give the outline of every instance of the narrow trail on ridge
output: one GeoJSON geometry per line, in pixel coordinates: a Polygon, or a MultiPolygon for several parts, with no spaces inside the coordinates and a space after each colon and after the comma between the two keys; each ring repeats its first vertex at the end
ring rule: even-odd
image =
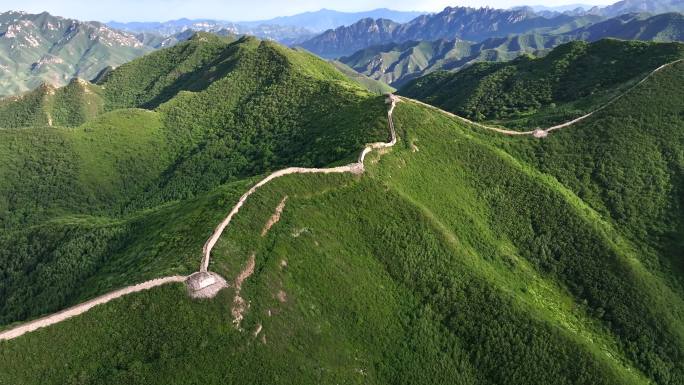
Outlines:
{"type": "MultiPolygon", "coordinates": [[[[120,297],[170,283],[189,282],[196,276],[199,284],[208,277],[212,279],[209,287],[200,287],[200,290],[209,289],[218,284],[222,289],[224,283],[207,275],[216,275],[208,272],[211,251],[225,229],[247,199],[251,195],[260,187],[281,176],[292,174],[319,173],[346,173],[361,174],[364,170],[364,161],[367,154],[374,149],[386,148],[394,146],[398,142],[392,119],[392,113],[399,99],[393,95],[389,95],[387,100],[391,104],[387,114],[391,137],[391,141],[386,143],[382,142],[367,144],[359,156],[358,162],[344,166],[328,168],[310,168],[292,167],[274,172],[259,182],[244,194],[222,222],[218,226],[203,248],[203,257],[199,271],[189,276],[172,276],[159,278],[119,289],[58,312],[17,326],[0,332],[0,340],[10,340],[43,327],[55,324],[84,313],[96,306],[109,302],[120,297]]],[[[219,290],[213,290],[215,294],[219,290]]]]}
{"type": "Polygon", "coordinates": [[[608,107],[643,83],[659,71],[667,67],[683,61],[684,59],[679,59],[660,66],[652,71],[633,86],[595,110],[570,121],[544,129],[537,129],[529,131],[517,131],[484,125],[417,100],[389,94],[387,102],[391,104],[387,114],[391,139],[388,143],[382,142],[372,143],[365,146],[360,155],[357,162],[343,166],[328,168],[313,168],[291,167],[276,171],[272,173],[257,183],[245,193],[241,197],[225,218],[216,228],[203,247],[203,256],[200,267],[199,272],[189,276],[172,276],[159,278],[119,289],[45,317],[0,332],[0,341],[13,339],[37,329],[55,324],[84,313],[98,305],[106,303],[126,295],[170,283],[187,282],[193,275],[209,273],[209,265],[211,257],[211,251],[233,218],[251,195],[261,187],[273,180],[286,175],[295,174],[314,174],[345,173],[360,174],[364,173],[364,161],[367,154],[374,150],[393,147],[397,142],[397,138],[393,121],[393,112],[398,102],[403,100],[421,105],[474,126],[506,135],[531,135],[537,138],[545,138],[549,132],[573,125],[608,107]]]}
{"type": "Polygon", "coordinates": [[[566,122],[543,129],[539,128],[534,130],[522,131],[517,131],[504,128],[494,127],[473,121],[461,116],[457,115],[421,101],[401,96],[400,99],[412,102],[437,111],[443,114],[480,128],[511,136],[531,135],[537,138],[543,138],[553,131],[570,126],[582,121],[596,113],[608,107],[624,96],[632,91],[658,72],[665,68],[680,62],[684,61],[684,59],[680,59],[664,64],[653,70],[638,82],[624,92],[616,96],[600,107],[586,114],[566,122]]]}
{"type": "Polygon", "coordinates": [[[226,217],[216,228],[212,236],[208,239],[203,248],[204,257],[201,262],[200,268],[200,272],[207,272],[209,266],[211,255],[211,251],[223,233],[234,217],[250,196],[260,188],[273,180],[286,175],[316,173],[320,174],[339,173],[345,173],[360,174],[364,172],[364,160],[368,153],[376,149],[387,148],[394,146],[397,141],[392,115],[396,104],[399,100],[396,96],[390,95],[387,100],[390,105],[387,114],[391,139],[388,143],[382,142],[372,143],[365,146],[359,157],[357,162],[343,166],[328,168],[312,168],[292,167],[276,171],[272,173],[257,183],[245,193],[241,197],[226,217]]]}
{"type": "Polygon", "coordinates": [[[167,277],[159,278],[123,288],[103,295],[48,316],[43,317],[4,331],[0,332],[0,340],[10,340],[40,328],[49,326],[58,323],[86,312],[98,305],[106,303],[123,296],[170,283],[176,283],[185,282],[187,276],[171,276],[167,277]]]}

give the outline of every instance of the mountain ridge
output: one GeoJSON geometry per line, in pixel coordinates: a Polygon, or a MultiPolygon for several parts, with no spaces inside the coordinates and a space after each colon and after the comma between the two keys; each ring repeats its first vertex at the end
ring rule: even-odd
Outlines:
{"type": "Polygon", "coordinates": [[[555,30],[560,31],[574,29],[600,20],[600,16],[579,16],[557,15],[551,18],[545,18],[527,9],[511,9],[507,10],[488,8],[448,7],[436,14],[422,15],[404,24],[382,19],[365,19],[347,27],[340,27],[326,32],[302,43],[302,47],[324,57],[337,57],[347,55],[369,46],[391,42],[400,43],[411,40],[435,40],[440,38],[479,41],[489,38],[536,31],[555,30]]]}
{"type": "Polygon", "coordinates": [[[684,1],[680,0],[622,0],[613,4],[602,7],[597,6],[585,11],[589,14],[596,14],[607,17],[615,17],[627,13],[650,13],[655,14],[673,12],[684,12],[684,1]]]}
{"type": "Polygon", "coordinates": [[[45,12],[40,14],[29,14],[21,12],[6,12],[0,14],[0,71],[12,74],[0,77],[0,95],[17,94],[34,88],[44,82],[48,82],[57,86],[66,85],[72,77],[92,78],[103,68],[109,65],[117,66],[152,50],[143,45],[134,35],[114,30],[98,22],[85,22],[53,16],[45,12]]]}
{"type": "Polygon", "coordinates": [[[167,36],[179,32],[183,29],[196,25],[200,27],[207,27],[200,24],[213,24],[219,26],[223,24],[246,28],[252,28],[262,26],[293,27],[307,30],[311,33],[318,33],[329,29],[351,24],[361,19],[368,18],[382,18],[391,19],[401,22],[408,21],[424,13],[423,12],[407,11],[398,11],[386,8],[380,8],[367,11],[351,12],[343,12],[323,8],[317,11],[306,12],[288,16],[281,16],[269,19],[250,21],[233,21],[210,19],[189,19],[185,18],[160,22],[122,22],[110,21],[106,24],[115,28],[135,32],[157,32],[167,36]]]}
{"type": "Polygon", "coordinates": [[[406,42],[400,44],[390,43],[383,46],[371,46],[339,60],[361,73],[374,79],[383,81],[398,88],[410,80],[438,70],[456,70],[480,61],[507,61],[524,54],[543,55],[550,49],[562,43],[578,40],[591,42],[606,38],[668,42],[684,40],[684,15],[677,13],[667,13],[653,16],[645,14],[626,14],[567,32],[555,34],[523,34],[500,38],[491,38],[477,43],[449,40],[406,42]]]}
{"type": "MultiPolygon", "coordinates": [[[[561,45],[543,59],[521,58],[511,63],[475,65],[457,90],[473,96],[475,111],[515,113],[511,107],[579,103],[595,113],[569,127],[549,132],[547,136],[504,135],[404,98],[388,120],[386,98],[370,94],[317,56],[246,36],[231,42],[210,34],[198,34],[187,42],[149,54],[103,74],[71,111],[99,96],[104,110],[87,117],[45,127],[44,120],[3,117],[0,144],[0,322],[4,327],[159,276],[183,276],[196,270],[207,238],[212,240],[208,268],[230,283],[212,299],[192,299],[183,283],[171,283],[102,304],[81,315],[0,344],[0,382],[26,384],[160,384],[238,381],[258,384],[359,383],[395,384],[618,385],[678,385],[684,377],[684,287],[677,246],[682,227],[682,85],[684,65],[680,62],[642,76],[682,52],[675,44],[608,41],[561,45]],[[398,143],[389,150],[367,153],[363,174],[290,174],[252,190],[265,176],[284,167],[343,167],[356,160],[364,143],[387,141],[387,125],[394,122],[398,143]],[[622,90],[620,98],[606,106],[600,98],[622,90]],[[215,226],[229,218],[231,224],[216,238],[215,226]]],[[[43,94],[62,92],[49,89],[34,99],[16,100],[12,111],[52,112],[43,94]]],[[[546,110],[525,108],[521,129],[531,130],[546,110]]],[[[86,82],[74,82],[70,91],[84,95],[86,82]]]]}

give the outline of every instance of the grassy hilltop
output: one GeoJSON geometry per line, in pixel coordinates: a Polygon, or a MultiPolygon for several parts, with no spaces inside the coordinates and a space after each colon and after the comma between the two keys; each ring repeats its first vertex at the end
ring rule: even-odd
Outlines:
{"type": "MultiPolygon", "coordinates": [[[[555,132],[545,139],[500,137],[405,100],[393,114],[400,141],[390,152],[370,154],[365,175],[291,175],[273,181],[250,198],[214,248],[211,268],[232,282],[252,254],[256,258],[256,272],[244,282],[241,294],[250,304],[239,331],[232,325],[233,287],[209,301],[191,300],[181,285],[170,285],[122,298],[67,321],[0,344],[0,383],[149,384],[221,383],[288,384],[316,383],[441,384],[680,384],[684,379],[684,295],[681,256],[684,154],[682,129],[684,63],[663,69],[615,103],[575,126],[555,132]],[[288,196],[282,218],[264,237],[261,229],[283,197],[288,196]]],[[[229,43],[199,38],[169,51],[160,51],[114,71],[98,84],[105,112],[75,128],[3,129],[0,197],[5,208],[2,257],[4,292],[13,295],[1,308],[5,324],[47,312],[129,282],[196,268],[202,243],[219,220],[261,173],[289,164],[328,165],[348,161],[367,141],[386,139],[385,106],[324,62],[270,43],[247,40],[229,43]],[[151,72],[176,55],[180,58],[172,71],[151,72]],[[29,177],[17,173],[20,165],[31,165],[29,177]],[[44,282],[65,283],[56,291],[44,282]]],[[[622,73],[605,84],[612,90],[627,88],[635,78],[622,73]]],[[[629,62],[630,43],[624,43],[618,62],[629,62]]],[[[571,78],[581,67],[569,65],[563,75],[571,78]]],[[[534,111],[528,119],[543,117],[543,111],[534,111]]],[[[636,68],[634,76],[654,68],[636,68]]]]}

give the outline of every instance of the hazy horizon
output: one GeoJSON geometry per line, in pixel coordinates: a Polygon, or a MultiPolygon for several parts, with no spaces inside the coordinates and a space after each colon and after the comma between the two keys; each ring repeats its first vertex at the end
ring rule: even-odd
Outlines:
{"type": "Polygon", "coordinates": [[[466,0],[458,2],[437,0],[428,0],[419,2],[404,0],[350,0],[342,1],[338,0],[285,2],[274,0],[263,0],[257,6],[248,3],[228,2],[217,0],[196,0],[191,3],[183,0],[121,0],[115,1],[103,0],[96,3],[84,0],[62,0],[58,2],[45,0],[27,0],[20,3],[1,0],[0,5],[0,12],[13,10],[34,13],[46,11],[54,15],[82,20],[95,20],[103,22],[117,21],[122,22],[160,22],[184,18],[193,19],[211,19],[237,21],[263,20],[281,16],[287,16],[307,12],[314,12],[324,8],[344,12],[360,12],[383,8],[402,11],[437,12],[448,6],[459,6],[505,8],[524,5],[553,7],[579,3],[591,5],[607,5],[615,1],[595,0],[583,1],[561,0],[546,0],[543,5],[538,1],[527,2],[523,0],[508,1],[504,0],[466,0]]]}

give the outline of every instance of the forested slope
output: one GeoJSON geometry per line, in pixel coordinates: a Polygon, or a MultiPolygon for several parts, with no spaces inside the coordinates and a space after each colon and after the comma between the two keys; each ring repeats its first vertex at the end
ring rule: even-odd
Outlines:
{"type": "Polygon", "coordinates": [[[0,312],[3,325],[56,310],[92,294],[166,273],[191,273],[199,263],[201,245],[225,207],[221,206],[207,216],[208,205],[216,205],[216,199],[193,205],[188,202],[217,187],[288,165],[319,166],[355,158],[364,143],[385,137],[384,100],[370,94],[323,61],[307,54],[250,38],[232,42],[204,33],[188,42],[134,61],[106,75],[97,86],[76,81],[62,90],[45,87],[23,97],[2,102],[5,129],[0,130],[0,218],[2,253],[0,312]],[[186,203],[171,211],[165,206],[181,200],[186,203]],[[188,232],[187,221],[202,223],[188,232]],[[95,103],[97,111],[87,110],[95,103]]]}
{"type": "Polygon", "coordinates": [[[545,140],[532,145],[509,139],[500,143],[510,152],[556,178],[604,216],[611,219],[617,228],[631,239],[640,250],[644,264],[666,276],[674,277],[680,287],[684,284],[684,267],[682,261],[684,218],[682,214],[684,199],[684,157],[682,153],[684,138],[682,115],[684,100],[681,83],[684,78],[684,63],[680,62],[661,71],[622,98],[619,102],[598,113],[595,118],[575,128],[563,129],[545,140]]]}
{"type": "Polygon", "coordinates": [[[400,94],[426,102],[462,116],[479,121],[486,120],[500,123],[510,127],[544,127],[583,115],[621,93],[648,73],[661,65],[684,57],[684,43],[652,43],[606,39],[591,43],[577,41],[561,45],[542,58],[521,57],[507,63],[478,63],[456,73],[436,72],[414,80],[400,90],[400,94]]]}
{"type": "Polygon", "coordinates": [[[0,99],[0,128],[15,128],[37,126],[78,126],[95,117],[103,111],[103,102],[100,89],[85,81],[78,79],[74,79],[67,86],[60,88],[55,88],[47,84],[42,85],[34,90],[18,96],[0,99]]]}
{"type": "MultiPolygon", "coordinates": [[[[234,284],[211,300],[191,300],[181,285],[166,286],[125,297],[64,322],[0,344],[0,383],[166,384],[246,382],[258,384],[344,383],[481,384],[680,384],[684,379],[684,298],[679,267],[682,229],[683,122],[683,64],[674,64],[653,75],[617,101],[578,124],[551,133],[547,138],[504,137],[404,99],[395,109],[394,121],[400,140],[393,149],[369,154],[363,175],[290,175],[274,180],[250,196],[212,251],[211,269],[234,284]],[[238,295],[245,300],[244,319],[236,323],[236,280],[253,256],[257,264],[238,295]],[[279,222],[263,232],[277,205],[286,201],[279,222]]],[[[112,239],[125,239],[126,249],[112,251],[93,243],[107,263],[82,284],[89,288],[129,277],[131,265],[150,272],[182,271],[182,257],[200,249],[202,238],[256,179],[228,179],[162,206],[104,220],[71,215],[70,221],[85,220],[93,231],[110,226],[112,239]]],[[[384,108],[377,99],[361,99],[362,103],[375,103],[364,131],[341,130],[347,135],[384,137],[384,108]]],[[[189,104],[211,93],[216,81],[202,92],[182,93],[157,109],[158,132],[170,129],[171,106],[186,97],[189,104]]],[[[28,229],[59,226],[44,236],[60,246],[57,258],[69,249],[54,232],[68,228],[53,220],[28,229]]],[[[164,183],[140,196],[164,201],[164,183]]],[[[287,61],[296,69],[316,63],[303,56],[287,61]]],[[[42,279],[35,279],[23,289],[39,286],[42,279]]],[[[126,113],[153,114],[137,109],[126,113]]],[[[283,49],[274,45],[268,55],[283,49]]],[[[4,258],[15,261],[14,251],[4,258]]]]}

